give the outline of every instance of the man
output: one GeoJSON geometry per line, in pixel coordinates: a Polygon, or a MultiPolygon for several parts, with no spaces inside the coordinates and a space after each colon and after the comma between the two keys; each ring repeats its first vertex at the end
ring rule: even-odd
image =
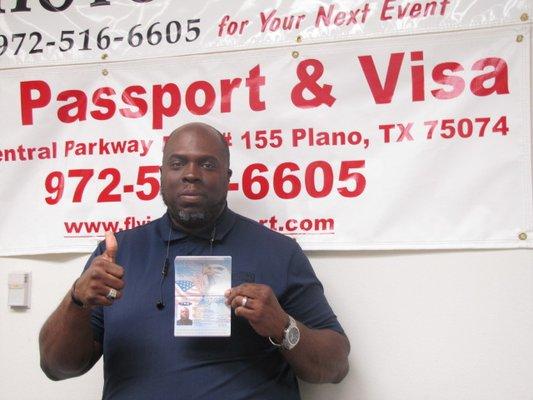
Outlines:
{"type": "Polygon", "coordinates": [[[177,320],[177,324],[180,325],[191,325],[194,323],[193,322],[190,318],[189,309],[186,307],[182,307],[180,310],[180,319],[177,320]]]}
{"type": "Polygon", "coordinates": [[[231,175],[228,146],[221,134],[211,126],[194,122],[175,129],[165,145],[161,170],[161,193],[168,212],[163,217],[141,227],[119,233],[116,238],[110,233],[89,259],[85,270],[43,327],[40,334],[41,368],[54,381],[80,375],[90,369],[103,354],[104,358],[104,399],[299,399],[297,377],[310,382],[340,382],[348,371],[349,342],[325,298],[322,287],[303,252],[295,242],[229,210],[226,205],[227,189],[231,175]],[[232,255],[232,288],[226,292],[227,302],[233,309],[231,337],[211,338],[173,337],[174,309],[163,304],[174,304],[174,286],[171,279],[163,279],[170,261],[178,255],[232,255]]]}

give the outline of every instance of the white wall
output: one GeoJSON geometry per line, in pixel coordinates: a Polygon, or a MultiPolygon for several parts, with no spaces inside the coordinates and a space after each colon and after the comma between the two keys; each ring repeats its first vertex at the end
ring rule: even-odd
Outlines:
{"type": "MultiPolygon", "coordinates": [[[[503,251],[385,252],[311,253],[310,258],[325,287],[327,295],[346,330],[352,344],[350,375],[339,385],[302,385],[303,399],[377,400],[533,400],[533,250],[507,250],[503,251]]],[[[85,255],[48,255],[50,256],[0,258],[0,399],[96,399],[100,396],[102,384],[101,364],[97,364],[90,373],[82,377],[62,382],[49,382],[40,370],[37,339],[40,326],[62,298],[84,264],[85,255]],[[7,275],[13,271],[30,271],[33,275],[32,309],[16,313],[7,307],[7,275]]]]}

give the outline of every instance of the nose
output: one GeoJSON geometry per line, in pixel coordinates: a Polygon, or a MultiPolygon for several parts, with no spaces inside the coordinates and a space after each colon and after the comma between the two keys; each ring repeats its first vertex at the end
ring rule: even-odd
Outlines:
{"type": "Polygon", "coordinates": [[[187,164],[183,173],[182,177],[182,181],[188,183],[197,182],[201,180],[200,170],[198,166],[194,163],[193,164],[192,162],[187,164]]]}

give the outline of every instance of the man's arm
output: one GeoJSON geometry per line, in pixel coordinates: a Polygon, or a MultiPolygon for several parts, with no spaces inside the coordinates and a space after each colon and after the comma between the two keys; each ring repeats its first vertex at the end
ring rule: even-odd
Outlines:
{"type": "Polygon", "coordinates": [[[59,306],[46,321],[41,330],[39,337],[41,368],[48,377],[53,380],[60,380],[81,375],[89,370],[98,360],[102,354],[102,345],[93,339],[93,332],[90,321],[91,312],[90,308],[84,309],[74,304],[71,299],[71,292],[69,291],[59,306]]]}
{"type": "MultiPolygon", "coordinates": [[[[312,383],[338,383],[345,377],[349,370],[348,357],[350,346],[347,337],[330,329],[312,329],[299,322],[300,340],[292,350],[282,350],[282,354],[291,365],[299,378],[312,383]]],[[[261,336],[270,337],[277,343],[281,343],[284,329],[288,326],[288,316],[281,307],[275,295],[269,286],[257,284],[242,284],[226,292],[227,301],[235,310],[235,314],[248,320],[255,331],[261,336]],[[247,299],[244,307],[242,303],[245,296],[247,299]]]]}
{"type": "Polygon", "coordinates": [[[98,306],[109,306],[114,302],[105,296],[114,288],[117,292],[117,299],[121,297],[121,290],[124,286],[123,278],[124,271],[122,267],[114,263],[118,243],[112,233],[106,233],[106,249],[103,254],[93,259],[91,264],[84,272],[69,291],[58,307],[47,320],[41,330],[39,337],[41,368],[51,380],[60,380],[81,375],[89,370],[98,360],[102,354],[102,345],[93,339],[93,330],[91,324],[91,307],[98,306]],[[85,308],[74,304],[72,295],[84,304],[85,308]]]}
{"type": "Polygon", "coordinates": [[[287,361],[291,364],[297,376],[302,380],[313,383],[340,383],[349,371],[348,355],[350,350],[350,346],[348,338],[344,335],[330,329],[310,329],[301,323],[297,322],[300,332],[300,340],[296,346],[290,350],[282,350],[282,353],[287,361]]]}

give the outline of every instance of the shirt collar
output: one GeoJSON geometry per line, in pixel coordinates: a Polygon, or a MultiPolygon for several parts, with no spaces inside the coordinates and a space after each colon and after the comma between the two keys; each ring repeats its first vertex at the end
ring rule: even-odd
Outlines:
{"type": "Polygon", "coordinates": [[[207,240],[211,240],[214,232],[214,239],[217,241],[221,241],[229,232],[234,226],[236,219],[236,214],[226,206],[220,215],[217,219],[214,225],[205,228],[194,234],[190,234],[185,232],[180,229],[173,226],[172,225],[168,210],[158,221],[158,228],[157,230],[159,235],[164,242],[168,242],[170,237],[170,241],[179,240],[191,236],[201,238],[207,240]],[[169,228],[170,230],[170,236],[169,234],[169,228]]]}

